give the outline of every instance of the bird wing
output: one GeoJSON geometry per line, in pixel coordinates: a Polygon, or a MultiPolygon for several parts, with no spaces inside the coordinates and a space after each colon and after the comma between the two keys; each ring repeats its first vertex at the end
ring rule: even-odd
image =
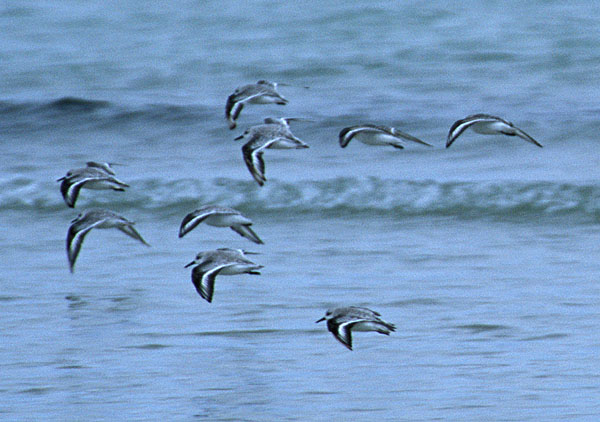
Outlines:
{"type": "Polygon", "coordinates": [[[353,325],[360,322],[366,321],[366,319],[351,319],[351,320],[340,322],[337,320],[328,320],[328,327],[329,331],[333,334],[335,338],[350,350],[352,350],[352,341],[351,330],[353,325]]]}
{"type": "Polygon", "coordinates": [[[356,323],[364,321],[369,321],[371,320],[377,323],[382,325],[391,331],[395,331],[396,329],[395,325],[387,322],[380,318],[381,314],[368,308],[353,306],[349,308],[352,309],[352,317],[346,317],[346,320],[350,321],[353,317],[356,323]]]}
{"type": "Polygon", "coordinates": [[[235,121],[238,117],[242,110],[244,105],[242,101],[236,101],[233,94],[228,97],[225,110],[226,119],[228,120],[230,130],[232,130],[237,126],[235,121]]]}
{"type": "Polygon", "coordinates": [[[390,128],[391,133],[395,136],[410,141],[424,145],[432,147],[432,145],[421,140],[409,134],[399,130],[395,128],[390,128]]]}
{"type": "Polygon", "coordinates": [[[61,183],[60,188],[61,193],[65,202],[69,207],[74,208],[75,203],[78,197],[79,192],[85,183],[93,179],[89,178],[84,178],[77,181],[72,181],[74,180],[68,178],[64,178],[61,183]]]}
{"type": "Polygon", "coordinates": [[[202,208],[194,211],[186,215],[183,220],[180,226],[179,234],[179,238],[181,238],[196,227],[203,221],[210,216],[217,213],[217,209],[208,209],[202,208]]]}
{"type": "Polygon", "coordinates": [[[117,228],[124,233],[130,237],[139,241],[145,245],[150,246],[142,237],[137,230],[133,227],[133,223],[129,223],[122,226],[118,226],[117,228]]]}
{"type": "Polygon", "coordinates": [[[78,221],[74,223],[69,227],[66,240],[66,247],[70,270],[72,273],[74,270],[74,266],[82,245],[84,239],[87,234],[95,227],[104,222],[108,218],[104,218],[97,221],[82,229],[79,228],[80,225],[78,221]]]}
{"type": "Polygon", "coordinates": [[[113,176],[115,176],[116,175],[113,169],[111,168],[110,163],[100,163],[92,161],[85,162],[87,167],[91,167],[97,169],[113,176]]]}
{"type": "Polygon", "coordinates": [[[361,130],[361,128],[364,128],[364,125],[360,126],[353,126],[344,128],[340,131],[339,136],[339,143],[342,148],[345,148],[356,134],[358,134],[361,130]]]}
{"type": "Polygon", "coordinates": [[[192,273],[192,281],[197,291],[201,297],[211,303],[214,291],[215,278],[221,270],[228,266],[230,264],[223,264],[209,269],[208,271],[204,271],[205,265],[199,265],[193,268],[192,273]]]}
{"type": "Polygon", "coordinates": [[[263,244],[264,243],[258,236],[251,228],[250,225],[233,225],[235,226],[231,226],[231,229],[243,237],[244,237],[250,240],[255,243],[259,244],[263,244]]]}
{"type": "Polygon", "coordinates": [[[253,177],[260,186],[263,186],[266,179],[264,175],[265,170],[265,166],[263,158],[263,150],[265,147],[264,145],[260,147],[255,149],[252,147],[253,141],[251,140],[246,144],[242,147],[243,157],[247,167],[253,177]]]}
{"type": "Polygon", "coordinates": [[[518,128],[514,127],[515,133],[513,134],[539,147],[543,147],[543,145],[542,145],[524,131],[518,128]]]}

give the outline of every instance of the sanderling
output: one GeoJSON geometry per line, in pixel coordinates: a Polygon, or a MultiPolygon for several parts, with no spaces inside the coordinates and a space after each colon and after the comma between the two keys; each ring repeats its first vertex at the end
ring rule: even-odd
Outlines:
{"type": "Polygon", "coordinates": [[[328,329],[334,336],[339,341],[350,350],[352,350],[352,342],[351,331],[375,331],[382,334],[388,335],[396,329],[394,325],[380,319],[380,314],[367,308],[350,306],[332,309],[327,311],[324,317],[316,321],[316,323],[326,320],[328,329]]]}
{"type": "Polygon", "coordinates": [[[262,156],[265,149],[299,149],[310,148],[302,141],[293,135],[289,128],[289,121],[296,120],[291,118],[284,118],[278,119],[266,118],[264,124],[253,126],[247,130],[241,135],[234,139],[238,140],[249,137],[249,141],[242,147],[243,158],[251,174],[260,186],[263,186],[266,179],[265,174],[265,166],[262,156]]]}
{"type": "Polygon", "coordinates": [[[252,104],[268,104],[273,103],[281,105],[286,105],[289,101],[277,92],[277,84],[265,80],[261,80],[254,84],[245,85],[237,88],[227,99],[225,110],[225,116],[229,123],[229,128],[233,130],[236,126],[236,121],[245,103],[252,104]]]}
{"type": "Polygon", "coordinates": [[[79,191],[83,188],[98,190],[107,189],[118,191],[124,191],[128,185],[119,180],[114,177],[115,174],[109,163],[99,163],[90,161],[86,163],[87,167],[69,170],[65,176],[56,180],[61,182],[60,189],[65,202],[69,207],[73,208],[78,197],[79,191]]]}
{"type": "Polygon", "coordinates": [[[196,265],[192,271],[192,281],[199,295],[210,303],[213,296],[215,279],[218,274],[225,275],[233,275],[245,273],[249,274],[260,275],[259,270],[264,267],[249,260],[245,255],[251,253],[240,249],[220,248],[220,249],[202,252],[198,253],[194,261],[188,263],[185,267],[196,265]]]}
{"type": "Polygon", "coordinates": [[[252,221],[236,210],[228,207],[209,205],[205,205],[185,216],[181,224],[179,232],[179,237],[181,238],[201,223],[203,222],[209,225],[219,227],[230,227],[233,231],[257,244],[263,244],[263,242],[251,228],[252,221]]]}
{"type": "Polygon", "coordinates": [[[367,145],[388,145],[400,149],[404,148],[402,141],[406,140],[429,146],[431,145],[413,136],[398,130],[392,127],[369,124],[364,124],[343,128],[339,134],[339,142],[341,147],[345,148],[352,139],[356,139],[367,145]]]}
{"type": "Polygon", "coordinates": [[[94,228],[102,229],[115,228],[121,231],[127,235],[139,241],[145,245],[150,246],[136,230],[133,226],[134,222],[129,221],[124,217],[114,212],[104,209],[92,209],[78,215],[72,222],[68,230],[66,241],[66,248],[71,273],[74,271],[74,265],[81,248],[85,236],[94,228]]]}
{"type": "Polygon", "coordinates": [[[517,136],[541,148],[542,145],[525,132],[515,126],[510,122],[498,117],[486,114],[474,114],[455,122],[451,127],[448,134],[446,144],[447,149],[466,129],[470,128],[477,133],[482,134],[490,134],[494,135],[501,134],[509,136],[517,136]]]}

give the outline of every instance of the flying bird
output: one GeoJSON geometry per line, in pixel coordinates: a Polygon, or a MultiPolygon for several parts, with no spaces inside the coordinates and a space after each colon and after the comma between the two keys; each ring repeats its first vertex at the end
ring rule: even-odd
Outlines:
{"type": "Polygon", "coordinates": [[[446,148],[450,147],[455,140],[467,129],[470,128],[477,133],[481,134],[494,135],[501,134],[509,136],[517,136],[541,148],[542,145],[522,130],[516,127],[511,123],[499,117],[486,114],[474,114],[457,121],[451,127],[447,137],[446,148]]]}
{"type": "Polygon", "coordinates": [[[235,140],[246,138],[250,139],[242,148],[242,152],[244,161],[252,176],[260,186],[263,186],[266,180],[265,173],[265,166],[263,158],[263,153],[265,149],[304,149],[310,147],[301,140],[293,135],[289,127],[289,122],[298,119],[286,118],[277,119],[265,118],[264,124],[253,126],[240,135],[235,140]]]}
{"type": "Polygon", "coordinates": [[[344,307],[332,309],[327,311],[324,317],[316,321],[316,323],[326,320],[328,329],[334,336],[341,343],[350,350],[352,350],[352,331],[374,331],[383,334],[388,335],[395,330],[395,326],[381,319],[380,314],[367,308],[351,306],[353,307],[344,307]]]}
{"type": "Polygon", "coordinates": [[[109,163],[99,163],[90,161],[86,163],[86,167],[69,170],[64,177],[57,179],[57,182],[61,182],[60,191],[67,206],[73,208],[78,197],[79,193],[82,188],[97,190],[106,190],[123,191],[129,186],[115,177],[115,173],[109,163]]]}
{"type": "Polygon", "coordinates": [[[112,211],[104,209],[92,209],[80,214],[72,221],[67,233],[66,244],[66,248],[70,271],[73,272],[75,263],[81,248],[84,239],[93,228],[102,229],[116,228],[130,237],[139,241],[145,245],[150,246],[142,237],[133,226],[135,223],[112,211]]]}
{"type": "Polygon", "coordinates": [[[256,275],[260,275],[259,270],[264,266],[256,264],[245,256],[252,253],[239,249],[221,248],[216,250],[206,251],[198,253],[193,261],[184,266],[187,268],[191,266],[196,265],[192,270],[192,281],[196,289],[200,296],[210,303],[213,297],[215,280],[217,275],[234,275],[246,273],[256,275]]]}
{"type": "Polygon", "coordinates": [[[203,222],[209,225],[219,227],[230,227],[233,231],[257,244],[263,244],[263,242],[251,228],[252,221],[233,208],[210,205],[205,205],[186,215],[181,224],[179,232],[179,237],[181,238],[196,227],[203,222]]]}
{"type": "Polygon", "coordinates": [[[277,83],[264,80],[260,80],[255,84],[250,84],[239,87],[228,97],[225,108],[225,116],[232,131],[236,126],[236,120],[241,112],[245,104],[269,104],[274,103],[280,105],[285,105],[289,101],[277,92],[277,83]]]}
{"type": "Polygon", "coordinates": [[[345,148],[353,138],[367,145],[386,145],[403,150],[404,146],[403,141],[410,141],[429,146],[431,145],[413,136],[392,127],[369,124],[364,124],[343,128],[339,134],[339,142],[341,147],[345,148]]]}

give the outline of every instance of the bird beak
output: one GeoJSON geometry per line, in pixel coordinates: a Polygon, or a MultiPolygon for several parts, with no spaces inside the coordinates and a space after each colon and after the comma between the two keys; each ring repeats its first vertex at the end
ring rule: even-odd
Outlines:
{"type": "Polygon", "coordinates": [[[189,263],[184,266],[184,268],[187,268],[195,264],[195,261],[193,261],[189,263]]]}
{"type": "Polygon", "coordinates": [[[314,322],[317,323],[324,321],[326,318],[324,317],[316,321],[314,322]]]}
{"type": "Polygon", "coordinates": [[[57,182],[62,181],[66,179],[66,177],[62,177],[56,180],[57,182]]]}
{"type": "Polygon", "coordinates": [[[237,141],[243,139],[244,135],[243,134],[239,136],[233,139],[237,141]]]}

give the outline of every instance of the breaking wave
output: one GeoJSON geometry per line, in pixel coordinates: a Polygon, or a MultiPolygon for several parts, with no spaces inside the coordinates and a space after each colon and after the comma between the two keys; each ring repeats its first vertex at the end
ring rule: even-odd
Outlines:
{"type": "MultiPolygon", "coordinates": [[[[464,182],[404,181],[376,178],[342,178],[294,183],[288,183],[272,180],[260,189],[253,181],[217,178],[210,180],[182,179],[170,181],[159,179],[145,179],[130,181],[131,187],[124,193],[119,192],[82,190],[77,203],[77,209],[93,206],[103,206],[118,210],[135,208],[170,215],[180,215],[199,205],[208,203],[226,205],[248,212],[277,213],[362,213],[391,214],[399,216],[455,216],[474,219],[492,217],[522,218],[552,216],[573,218],[579,221],[597,221],[600,217],[600,187],[596,185],[583,185],[547,182],[464,182]]],[[[45,211],[65,209],[57,183],[34,181],[21,176],[0,182],[0,210],[16,210],[45,211]]]]}

